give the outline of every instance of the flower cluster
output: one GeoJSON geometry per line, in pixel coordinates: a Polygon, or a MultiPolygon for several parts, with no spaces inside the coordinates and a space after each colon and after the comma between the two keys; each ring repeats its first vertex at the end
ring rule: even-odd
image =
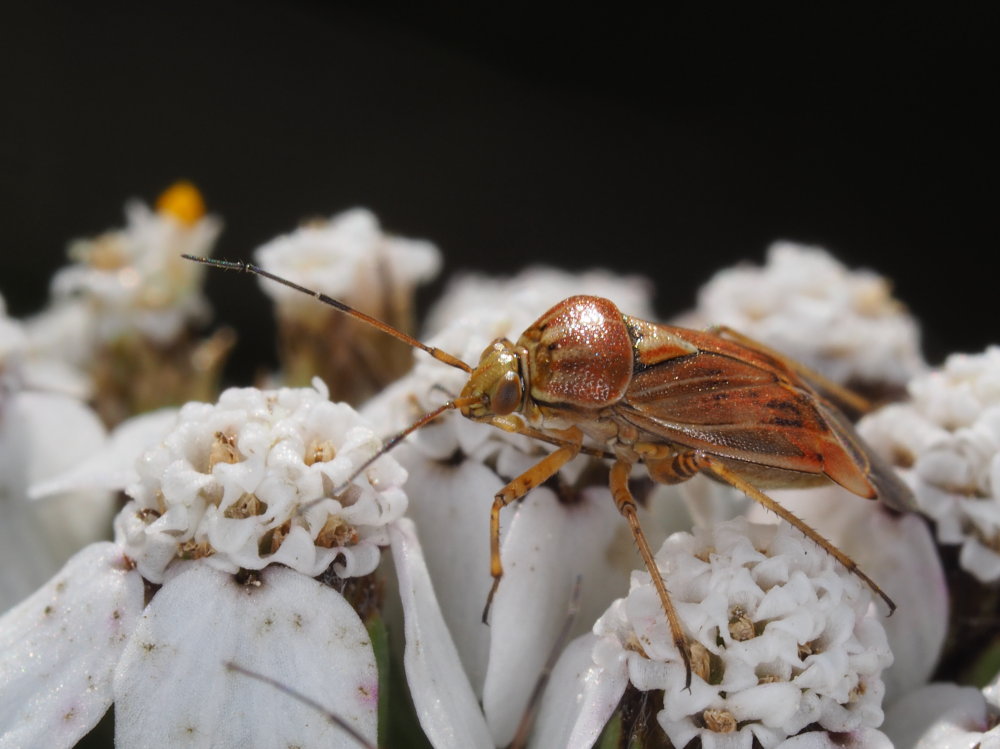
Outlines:
{"type": "Polygon", "coordinates": [[[893,662],[885,632],[870,607],[871,599],[863,584],[788,525],[754,526],[740,518],[709,529],[697,529],[694,535],[678,533],[667,540],[656,559],[670,583],[672,597],[690,640],[691,660],[696,676],[689,690],[684,689],[686,668],[672,642],[648,573],[634,573],[628,597],[616,601],[594,627],[595,633],[615,643],[626,657],[630,682],[641,690],[663,690],[670,695],[657,718],[674,746],[684,747],[697,736],[703,747],[774,747],[812,726],[833,733],[849,733],[876,728],[882,721],[882,671],[893,662]]]}
{"type": "Polygon", "coordinates": [[[978,355],[957,354],[948,358],[943,367],[910,381],[908,401],[886,407],[863,423],[863,435],[882,453],[892,458],[912,487],[921,512],[935,520],[940,543],[961,546],[960,561],[962,567],[985,583],[1000,580],[1000,348],[992,347],[978,355]]]}
{"type": "MultiPolygon", "coordinates": [[[[773,246],[764,269],[726,269],[707,285],[687,324],[726,324],[821,371],[834,398],[839,382],[907,400],[866,415],[857,429],[886,461],[865,461],[866,445],[849,445],[856,469],[877,484],[894,470],[913,488],[919,512],[897,512],[836,487],[782,490],[751,471],[796,527],[701,475],[676,487],[654,483],[664,475],[638,462],[628,483],[671,608],[634,551],[638,533],[618,513],[601,447],[627,452],[628,444],[588,442],[586,451],[499,513],[499,548],[490,522],[499,490],[522,485],[555,445],[445,412],[398,444],[395,436],[464,390],[470,374],[361,325],[289,286],[261,280],[275,301],[282,367],[266,388],[214,389],[229,336],[199,339],[191,327],[209,313],[200,289],[203,267],[176,256],[208,254],[219,228],[190,184],[169,189],[153,209],[130,203],[126,228],[73,246],[74,264],[56,274],[52,306],[34,321],[12,320],[0,308],[0,608],[0,746],[74,746],[114,704],[114,742],[119,747],[208,744],[354,747],[407,744],[418,729],[435,749],[647,746],[764,749],[929,747],[997,742],[997,677],[984,634],[960,657],[948,643],[966,632],[948,609],[959,563],[982,587],[976,618],[994,620],[1000,557],[996,486],[1000,486],[1000,349],[952,359],[929,374],[918,351],[918,326],[875,273],[851,271],[821,250],[783,243],[773,246]],[[939,674],[978,673],[976,688],[929,681],[939,674]],[[924,517],[934,520],[941,545],[962,545],[958,555],[936,545],[924,517]],[[837,559],[814,541],[818,533],[841,550],[837,559]],[[406,695],[386,675],[402,666],[406,695]],[[879,587],[900,609],[888,620],[879,587]],[[192,375],[197,356],[208,374],[192,375]]],[[[261,268],[408,330],[414,287],[438,271],[434,245],[387,235],[370,212],[355,209],[265,243],[255,257],[261,268]]],[[[507,279],[468,276],[454,280],[427,316],[422,340],[473,366],[498,337],[515,341],[552,305],[576,293],[609,297],[624,314],[652,321],[650,284],[641,278],[534,268],[507,279]]],[[[557,402],[535,428],[563,440],[557,402]]]]}
{"type": "Polygon", "coordinates": [[[193,185],[181,181],[162,193],[154,210],[140,201],[130,201],[126,207],[126,226],[70,245],[71,264],[57,271],[52,280],[50,304],[26,324],[28,369],[34,385],[72,394],[90,400],[107,425],[117,424],[134,414],[195,399],[208,399],[215,393],[222,366],[233,342],[233,334],[224,328],[208,338],[200,339],[194,330],[209,319],[210,308],[200,288],[205,268],[182,259],[181,254],[209,255],[222,227],[220,220],[207,214],[201,195],[193,185]]]}
{"type": "Polygon", "coordinates": [[[200,289],[204,268],[180,258],[183,253],[199,256],[209,255],[222,227],[219,219],[206,215],[200,194],[190,183],[178,183],[161,195],[155,211],[140,201],[130,201],[126,206],[126,226],[91,239],[80,239],[71,244],[69,253],[74,262],[56,273],[51,283],[56,303],[67,304],[79,299],[99,341],[110,342],[132,332],[162,344],[176,339],[191,320],[204,320],[209,311],[200,289]]]}
{"type": "Polygon", "coordinates": [[[116,743],[125,746],[147,745],[150,734],[176,744],[185,736],[209,736],[228,745],[267,734],[284,745],[331,745],[346,738],[310,712],[312,708],[226,669],[229,660],[323,695],[340,717],[362,735],[374,740],[379,690],[373,649],[364,621],[340,592],[312,578],[331,573],[339,581],[371,574],[379,560],[378,546],[389,544],[388,529],[405,510],[404,473],[390,456],[364,468],[381,445],[351,408],[330,402],[321,383],[314,389],[228,389],[215,405],[192,403],[182,409],[161,445],[145,453],[137,468],[138,480],[126,490],[131,499],[115,520],[115,541],[93,544],[76,554],[50,582],[6,614],[2,621],[0,673],[6,686],[0,704],[10,745],[34,746],[49,740],[69,747],[92,727],[114,700],[116,708],[116,743]],[[159,585],[147,606],[145,590],[159,585]]]}
{"type": "Polygon", "coordinates": [[[769,248],[764,266],[741,265],[721,271],[700,290],[697,308],[686,321],[700,325],[726,325],[769,345],[842,384],[899,389],[925,366],[920,350],[918,326],[899,301],[892,297],[889,281],[871,271],[851,271],[820,248],[779,241],[769,248]]]}
{"type": "MultiPolygon", "coordinates": [[[[365,209],[354,209],[328,219],[309,222],[291,233],[276,238],[257,249],[254,257],[264,270],[331,296],[404,331],[413,332],[413,294],[416,286],[433,278],[440,268],[440,253],[432,243],[384,234],[375,216],[365,209]]],[[[306,294],[262,278],[262,289],[274,300],[279,327],[279,348],[284,383],[294,385],[307,384],[314,375],[322,378],[335,396],[357,404],[377,392],[408,369],[412,355],[408,347],[373,328],[350,320],[332,308],[319,306],[306,294]]]]}
{"type": "Polygon", "coordinates": [[[131,500],[116,520],[117,540],[146,580],[159,584],[173,559],[204,559],[210,567],[231,573],[279,563],[313,578],[339,560],[334,570],[343,578],[370,574],[378,564],[378,546],[388,544],[385,526],[404,514],[407,499],[400,488],[405,476],[391,456],[370,466],[358,481],[350,482],[352,472],[378,449],[378,440],[347,405],[330,403],[325,387],[317,380],[315,389],[286,389],[270,392],[250,388],[226,390],[215,405],[191,403],[181,409],[175,427],[161,445],[145,453],[138,466],[139,480],[127,488],[131,500]]]}

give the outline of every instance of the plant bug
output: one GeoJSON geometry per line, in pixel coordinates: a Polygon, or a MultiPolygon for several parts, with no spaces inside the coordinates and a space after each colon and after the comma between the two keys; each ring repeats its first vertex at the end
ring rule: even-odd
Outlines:
{"type": "Polygon", "coordinates": [[[503,573],[500,555],[500,511],[556,474],[562,466],[581,453],[611,459],[610,489],[618,510],[626,520],[658,594],[690,686],[691,662],[683,629],[641,527],[628,481],[633,465],[642,464],[653,481],[673,485],[701,473],[736,488],[800,530],[869,586],[894,612],[896,604],[847,555],[766,494],[765,489],[820,486],[831,481],[864,498],[879,498],[900,512],[914,506],[909,489],[863,441],[837,406],[865,411],[865,402],[845,389],[755,341],[726,328],[698,331],[646,321],[622,314],[610,300],[593,296],[573,296],[554,305],[514,342],[501,338],[488,345],[475,368],[339,301],[250,264],[184,256],[207,265],[255,274],[310,295],[470,375],[461,393],[385,442],[381,451],[356,471],[355,476],[405,437],[448,410],[458,410],[464,417],[556,445],[556,449],[496,493],[490,516],[490,553],[493,582],[483,615],[484,622],[503,573]]]}

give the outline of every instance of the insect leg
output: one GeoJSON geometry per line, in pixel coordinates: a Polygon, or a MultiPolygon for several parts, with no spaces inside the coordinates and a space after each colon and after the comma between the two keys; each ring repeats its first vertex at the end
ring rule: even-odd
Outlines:
{"type": "Polygon", "coordinates": [[[646,566],[659,597],[671,631],[671,635],[685,665],[685,688],[690,689],[692,671],[691,662],[686,639],[680,621],[638,519],[635,500],[628,486],[628,479],[632,464],[619,458],[613,465],[610,472],[610,488],[617,508],[627,520],[641,556],[646,566]]]}
{"type": "Polygon", "coordinates": [[[880,587],[848,556],[801,519],[753,485],[730,470],[718,460],[704,453],[693,451],[680,454],[683,460],[690,460],[692,464],[700,470],[714,476],[742,492],[795,527],[843,565],[847,570],[861,579],[871,590],[885,601],[889,608],[890,615],[895,611],[896,605],[880,587]]]}
{"type": "Polygon", "coordinates": [[[481,423],[485,423],[507,432],[519,434],[560,447],[570,445],[575,445],[580,453],[601,458],[615,458],[614,454],[606,450],[580,444],[582,440],[579,430],[573,427],[564,430],[542,431],[526,425],[520,419],[493,415],[483,419],[475,419],[481,423]]]}
{"type": "Polygon", "coordinates": [[[554,451],[523,473],[512,480],[495,495],[490,517],[490,539],[492,586],[483,613],[482,620],[484,624],[488,623],[488,614],[503,573],[500,556],[500,511],[506,506],[522,497],[557,473],[559,469],[578,454],[581,448],[582,434],[578,432],[578,439],[574,442],[565,444],[554,451]]]}

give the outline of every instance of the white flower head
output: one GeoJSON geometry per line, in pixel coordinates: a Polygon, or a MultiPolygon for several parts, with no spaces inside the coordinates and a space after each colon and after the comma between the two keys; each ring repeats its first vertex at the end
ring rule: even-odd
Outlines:
{"type": "MultiPolygon", "coordinates": [[[[230,389],[215,404],[191,403],[181,409],[170,432],[138,462],[137,479],[127,490],[132,498],[116,519],[116,541],[92,544],[75,555],[49,583],[0,618],[0,717],[0,746],[73,746],[114,702],[116,746],[197,745],[206,740],[225,746],[252,745],[263,740],[281,746],[356,746],[355,740],[326,721],[313,708],[226,667],[228,661],[291,686],[325,705],[374,744],[377,730],[378,676],[371,640],[359,614],[339,591],[314,579],[331,566],[339,578],[371,574],[393,526],[405,509],[404,472],[389,455],[352,476],[381,446],[352,408],[331,402],[318,380],[311,389],[230,389]],[[239,570],[254,570],[254,575],[234,575],[239,570]]],[[[161,418],[154,424],[121,429],[123,435],[162,431],[161,418]]],[[[103,460],[78,473],[92,481],[103,460]]],[[[108,467],[109,482],[123,474],[108,467]]]]}
{"type": "MultiPolygon", "coordinates": [[[[356,208],[324,221],[312,222],[259,248],[255,254],[258,264],[267,271],[303,287],[326,294],[407,333],[413,333],[413,297],[416,286],[436,275],[441,262],[439,250],[429,242],[391,236],[383,232],[372,212],[356,208]]],[[[275,303],[279,326],[278,347],[284,384],[303,385],[316,375],[323,379],[337,400],[360,404],[405,372],[412,363],[410,347],[373,327],[357,321],[307,295],[263,277],[260,285],[275,303]]]]}
{"type": "Polygon", "coordinates": [[[872,446],[901,466],[901,473],[913,490],[919,509],[936,522],[938,539],[942,544],[961,545],[960,565],[984,583],[1000,580],[1000,347],[991,347],[979,355],[956,354],[949,357],[942,368],[915,378],[909,385],[910,401],[885,407],[861,422],[860,433],[872,446]]]}
{"type": "MultiPolygon", "coordinates": [[[[358,208],[344,212],[326,221],[309,223],[289,234],[280,236],[257,249],[254,259],[266,270],[375,313],[382,307],[392,307],[396,302],[395,296],[433,278],[440,268],[441,260],[439,251],[431,242],[387,235],[383,232],[374,214],[367,210],[358,208]]],[[[261,278],[261,287],[275,302],[281,315],[315,320],[318,310],[315,299],[261,278]]]]}
{"type": "Polygon", "coordinates": [[[191,184],[180,183],[162,194],[156,211],[136,199],[126,204],[126,226],[91,239],[75,241],[70,248],[70,254],[77,262],[58,271],[51,282],[57,302],[80,296],[86,299],[98,340],[108,342],[134,331],[160,344],[174,340],[191,321],[205,318],[208,306],[199,289],[205,268],[181,258],[183,253],[200,256],[209,255],[221,229],[221,222],[215,217],[204,215],[200,196],[191,184]],[[187,209],[191,202],[198,203],[194,210],[187,209]]]}
{"type": "Polygon", "coordinates": [[[753,525],[740,518],[714,527],[671,535],[656,557],[689,640],[694,674],[689,691],[685,689],[686,668],[673,644],[660,602],[646,572],[634,572],[629,596],[614,603],[593,630],[627,654],[630,681],[640,690],[665,689],[664,707],[657,718],[675,746],[685,746],[697,736],[705,747],[751,747],[755,739],[767,749],[815,725],[828,732],[853,732],[876,727],[882,722],[882,671],[893,662],[881,623],[871,615],[871,595],[859,580],[789,525],[753,525]]]}
{"type": "Polygon", "coordinates": [[[840,383],[877,384],[899,387],[925,367],[920,350],[918,326],[899,301],[893,298],[888,280],[868,270],[850,271],[823,249],[781,241],[770,246],[764,267],[741,265],[720,272],[701,289],[697,307],[687,324],[702,325],[727,325],[786,354],[840,383]]]}
{"type": "Polygon", "coordinates": [[[406,474],[389,455],[372,465],[347,488],[340,488],[379,447],[378,439],[349,406],[329,402],[324,386],[317,380],[312,388],[262,391],[252,388],[226,390],[215,404],[190,403],[181,409],[176,426],[160,446],[145,454],[138,467],[139,479],[126,490],[132,499],[116,520],[117,539],[147,581],[162,582],[167,565],[176,559],[204,559],[211,566],[229,573],[281,563],[311,577],[321,574],[339,556],[336,572],[344,577],[370,574],[378,563],[380,546],[388,544],[386,525],[403,515],[407,500],[400,487],[406,474]]]}
{"type": "MultiPolygon", "coordinates": [[[[882,676],[886,689],[886,703],[927,683],[938,664],[948,634],[949,612],[949,593],[944,570],[931,529],[919,513],[899,513],[888,509],[883,502],[859,499],[837,485],[823,487],[774,491],[771,497],[847,555],[890,596],[898,612],[882,620],[895,662],[882,676]]],[[[768,523],[784,522],[760,505],[754,505],[746,515],[751,522],[768,523]]]]}

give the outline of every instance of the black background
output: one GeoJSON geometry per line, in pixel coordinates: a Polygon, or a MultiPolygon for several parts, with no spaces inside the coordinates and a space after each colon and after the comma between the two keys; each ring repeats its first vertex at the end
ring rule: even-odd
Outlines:
{"type": "MultiPolygon", "coordinates": [[[[226,224],[216,256],[247,259],[255,247],[306,218],[364,204],[395,234],[433,239],[447,255],[447,271],[467,269],[512,273],[533,262],[647,273],[657,281],[657,308],[664,318],[691,306],[697,288],[715,270],[743,259],[760,262],[770,240],[786,238],[825,245],[851,266],[870,266],[893,279],[897,294],[922,319],[929,356],[996,343],[996,162],[988,152],[998,125],[989,112],[997,94],[986,47],[992,34],[984,14],[950,8],[869,9],[856,15],[770,6],[736,11],[707,3],[652,12],[620,5],[561,13],[503,5],[432,3],[419,8],[385,3],[244,2],[87,5],[42,0],[6,10],[0,34],[3,81],[0,126],[0,288],[13,315],[25,315],[42,306],[51,272],[64,262],[66,240],[123,224],[122,205],[130,195],[149,200],[179,176],[194,180],[226,224]]],[[[219,318],[236,326],[243,336],[231,378],[239,379],[271,357],[269,303],[246,277],[216,272],[208,284],[219,318]]]]}

